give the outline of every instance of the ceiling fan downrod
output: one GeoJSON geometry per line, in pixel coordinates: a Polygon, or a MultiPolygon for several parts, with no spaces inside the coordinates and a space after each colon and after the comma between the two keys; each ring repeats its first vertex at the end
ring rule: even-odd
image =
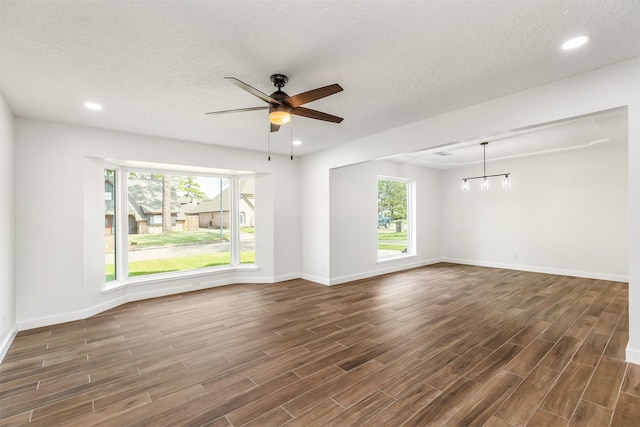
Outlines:
{"type": "Polygon", "coordinates": [[[274,74],[270,76],[270,79],[273,84],[278,90],[279,92],[288,82],[288,78],[286,75],[282,74],[274,74]]]}

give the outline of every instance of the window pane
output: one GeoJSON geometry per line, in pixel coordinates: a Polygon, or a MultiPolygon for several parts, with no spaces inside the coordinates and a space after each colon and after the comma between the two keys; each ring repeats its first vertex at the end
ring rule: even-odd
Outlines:
{"type": "Polygon", "coordinates": [[[230,237],[229,218],[230,208],[229,179],[221,178],[130,172],[127,177],[128,201],[128,264],[130,277],[168,272],[183,271],[230,264],[230,237]]]}
{"type": "Polygon", "coordinates": [[[105,226],[104,230],[105,236],[105,282],[116,280],[116,258],[115,245],[116,241],[115,226],[115,205],[116,199],[115,195],[116,181],[116,177],[115,170],[105,169],[104,174],[104,197],[105,207],[104,211],[105,219],[105,226]]]}
{"type": "Polygon", "coordinates": [[[404,181],[391,180],[378,178],[378,258],[391,257],[401,255],[408,252],[408,228],[409,224],[408,217],[408,183],[404,181]]]}
{"type": "Polygon", "coordinates": [[[240,264],[253,264],[255,261],[255,211],[254,188],[254,178],[239,178],[239,215],[240,237],[240,264]]]}

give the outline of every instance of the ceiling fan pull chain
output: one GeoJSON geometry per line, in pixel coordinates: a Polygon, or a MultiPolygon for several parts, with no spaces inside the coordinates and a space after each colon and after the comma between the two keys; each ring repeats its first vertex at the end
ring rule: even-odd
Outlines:
{"type": "Polygon", "coordinates": [[[290,159],[293,160],[293,119],[291,119],[290,124],[290,159]]]}
{"type": "Polygon", "coordinates": [[[487,177],[486,176],[486,146],[488,143],[489,142],[484,142],[483,144],[482,142],[483,150],[483,176],[487,177]]]}
{"type": "Polygon", "coordinates": [[[268,137],[268,161],[271,161],[271,155],[270,157],[271,151],[270,137],[271,131],[271,123],[267,120],[268,127],[267,131],[268,137]]]}

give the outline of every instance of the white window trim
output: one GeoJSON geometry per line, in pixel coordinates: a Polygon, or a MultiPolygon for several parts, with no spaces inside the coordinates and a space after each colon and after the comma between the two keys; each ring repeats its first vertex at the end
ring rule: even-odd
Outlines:
{"type": "Polygon", "coordinates": [[[243,264],[235,267],[228,266],[212,267],[193,270],[187,270],[180,272],[160,273],[144,276],[136,276],[122,281],[118,280],[106,282],[101,291],[105,294],[121,289],[136,286],[153,284],[182,279],[193,278],[231,273],[240,272],[251,272],[260,270],[259,266],[255,264],[243,264]]]}
{"type": "Polygon", "coordinates": [[[236,216],[239,208],[239,180],[243,178],[255,178],[255,176],[239,170],[237,175],[231,174],[206,173],[200,170],[196,171],[187,168],[175,170],[157,168],[129,167],[114,162],[104,164],[103,168],[113,170],[115,174],[115,183],[114,187],[116,204],[114,211],[116,231],[115,258],[115,268],[116,280],[103,282],[102,293],[107,293],[131,286],[145,285],[187,278],[239,272],[260,271],[254,256],[254,264],[240,264],[240,227],[239,220],[236,216]],[[128,266],[128,248],[124,242],[128,242],[128,194],[126,190],[127,182],[126,177],[129,172],[180,175],[194,174],[198,176],[219,178],[229,180],[230,205],[229,210],[230,226],[230,264],[228,265],[173,272],[159,273],[142,276],[129,277],[128,266]]]}
{"type": "MultiPolygon", "coordinates": [[[[416,189],[416,181],[412,179],[382,175],[378,175],[376,183],[381,180],[386,181],[392,181],[405,183],[407,186],[407,198],[406,202],[407,206],[407,222],[408,226],[407,241],[407,253],[382,256],[377,255],[377,264],[417,257],[416,246],[416,225],[415,221],[416,215],[415,205],[416,189]]],[[[376,248],[377,246],[377,238],[376,240],[376,248]]],[[[376,218],[378,214],[376,211],[376,218]]]]}

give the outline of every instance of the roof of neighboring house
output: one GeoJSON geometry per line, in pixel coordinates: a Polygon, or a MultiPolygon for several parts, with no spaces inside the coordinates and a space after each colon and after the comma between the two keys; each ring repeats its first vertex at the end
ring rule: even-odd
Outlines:
{"type": "Polygon", "coordinates": [[[187,213],[191,214],[196,214],[208,212],[218,212],[222,210],[224,212],[229,210],[229,203],[228,190],[223,190],[222,205],[221,207],[221,203],[220,194],[210,200],[205,201],[201,203],[192,209],[187,213]]]}
{"type": "Polygon", "coordinates": [[[254,201],[253,195],[250,195],[242,194],[240,198],[246,202],[246,203],[252,210],[255,209],[253,201],[254,201]]]}
{"type": "MultiPolygon", "coordinates": [[[[228,187],[221,192],[222,196],[219,194],[212,199],[202,202],[186,213],[190,214],[196,214],[210,212],[229,211],[229,206],[230,200],[229,193],[230,189],[228,187]],[[221,196],[222,198],[222,205],[221,202],[221,196]]],[[[254,186],[254,179],[240,179],[240,197],[243,199],[253,208],[254,186]]]]}
{"type": "Polygon", "coordinates": [[[190,214],[199,204],[200,203],[186,203],[181,205],[181,210],[186,214],[190,214]]]}
{"type": "MultiPolygon", "coordinates": [[[[128,177],[128,215],[134,215],[136,221],[145,221],[148,215],[162,215],[162,178],[142,178],[128,177]]],[[[177,219],[185,219],[186,214],[194,214],[210,212],[228,211],[230,201],[228,187],[222,191],[222,205],[220,193],[212,199],[199,203],[184,203],[189,199],[182,196],[177,198],[175,188],[171,188],[171,214],[177,214],[177,219]]],[[[254,179],[240,179],[240,198],[244,200],[250,208],[254,210],[254,179]]],[[[113,180],[105,176],[105,180],[113,184],[113,180]]]]}
{"type": "Polygon", "coordinates": [[[253,196],[254,194],[254,179],[241,179],[239,180],[240,190],[240,195],[249,195],[253,196]]]}
{"type": "MultiPolygon", "coordinates": [[[[147,215],[158,215],[162,214],[162,201],[163,195],[162,188],[163,186],[162,179],[150,178],[152,179],[128,177],[128,212],[136,217],[136,220],[142,220],[146,219],[147,215]]],[[[171,188],[171,213],[177,215],[178,219],[184,219],[185,216],[177,197],[175,188],[171,188]]]]}

